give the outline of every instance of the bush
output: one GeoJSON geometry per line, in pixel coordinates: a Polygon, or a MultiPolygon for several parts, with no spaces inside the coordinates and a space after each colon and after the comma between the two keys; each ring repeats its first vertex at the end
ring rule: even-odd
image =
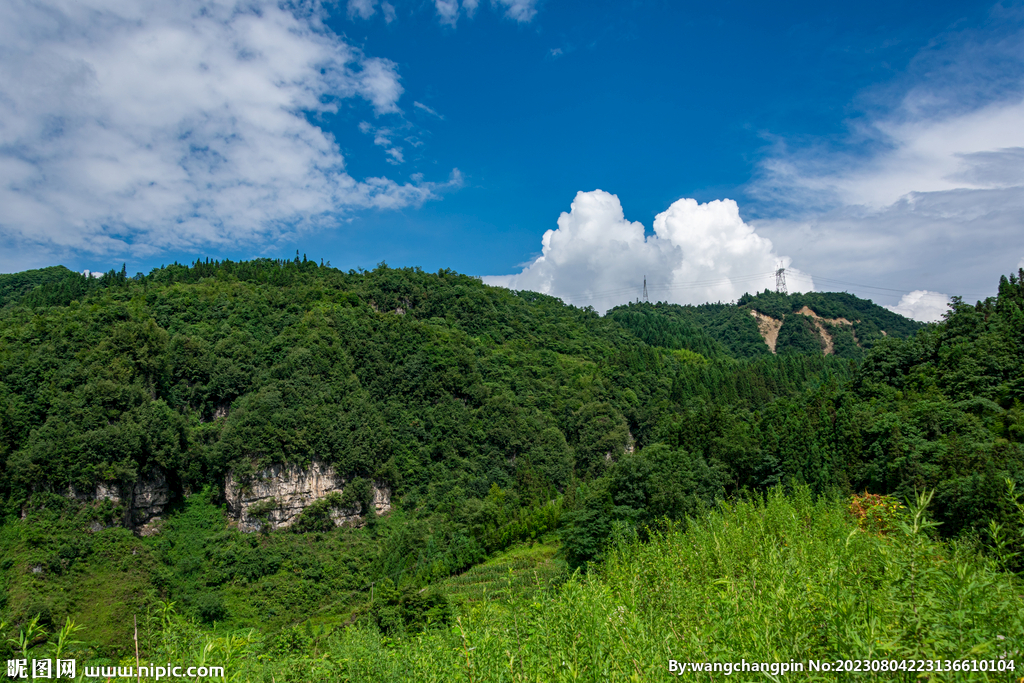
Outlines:
{"type": "Polygon", "coordinates": [[[196,598],[194,606],[195,612],[198,618],[202,621],[208,623],[225,620],[228,615],[227,609],[219,592],[209,592],[201,594],[196,598]]]}
{"type": "Polygon", "coordinates": [[[417,590],[410,585],[398,591],[390,579],[386,579],[376,586],[375,597],[370,609],[371,617],[382,633],[391,635],[420,632],[431,626],[443,626],[450,622],[452,614],[451,602],[444,593],[435,588],[417,590]]]}

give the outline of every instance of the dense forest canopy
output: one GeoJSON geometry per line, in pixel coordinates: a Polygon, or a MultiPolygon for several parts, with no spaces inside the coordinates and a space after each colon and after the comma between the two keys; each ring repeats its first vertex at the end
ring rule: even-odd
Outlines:
{"type": "MultiPolygon", "coordinates": [[[[300,257],[290,261],[196,262],[129,277],[124,270],[93,278],[54,268],[0,278],[0,491],[5,521],[0,535],[5,555],[24,559],[0,565],[6,600],[0,609],[17,620],[42,606],[55,617],[74,610],[74,572],[88,572],[102,534],[82,535],[90,515],[118,515],[72,502],[69,493],[129,484],[158,472],[176,493],[166,531],[146,546],[152,560],[135,574],[140,595],[174,599],[204,618],[266,620],[340,603],[369,580],[424,585],[471,565],[512,543],[560,527],[565,559],[575,566],[601,558],[610,539],[694,514],[720,499],[777,486],[806,486],[812,493],[867,491],[910,499],[915,491],[935,490],[933,509],[943,535],[986,534],[991,521],[1012,527],[1014,511],[1006,501],[1006,479],[1024,488],[1024,274],[1001,278],[998,295],[972,306],[956,299],[943,322],[925,327],[849,294],[747,295],[736,304],[630,304],[601,316],[546,295],[495,288],[451,271],[388,268],[343,272],[300,257]],[[393,493],[394,513],[364,530],[332,530],[311,514],[293,529],[261,540],[225,531],[222,505],[225,477],[243,478],[275,462],[308,466],[315,458],[349,478],[386,484],[393,493]],[[768,348],[751,309],[782,322],[775,354],[768,348]],[[829,330],[834,352],[823,354],[820,329],[829,330]],[[321,598],[300,597],[305,580],[321,598]],[[305,531],[321,545],[298,544],[305,531]]],[[[1024,551],[1024,541],[1011,535],[1010,546],[1024,551]]]]}
{"type": "Polygon", "coordinates": [[[32,491],[131,480],[152,467],[161,468],[188,488],[219,481],[227,472],[316,457],[336,466],[345,474],[384,478],[402,491],[442,506],[447,495],[484,497],[492,483],[564,487],[573,469],[595,469],[605,453],[627,443],[627,420],[665,389],[654,372],[680,363],[653,352],[618,325],[545,296],[487,288],[474,279],[449,272],[434,274],[381,267],[372,272],[344,273],[309,262],[266,262],[172,266],[140,279],[110,276],[111,283],[77,276],[33,290],[20,305],[4,309],[2,363],[4,492],[19,502],[32,491]]]}
{"type": "MultiPolygon", "coordinates": [[[[0,392],[5,401],[2,486],[9,500],[19,502],[32,491],[130,481],[157,467],[183,488],[221,481],[227,471],[244,472],[274,463],[323,459],[348,475],[386,479],[401,492],[443,507],[446,495],[484,497],[491,485],[563,489],[573,472],[583,476],[601,472],[606,454],[620,451],[633,439],[646,446],[696,388],[739,382],[724,397],[758,392],[761,403],[798,391],[806,379],[824,369],[848,375],[848,366],[809,359],[737,365],[729,357],[770,356],[752,318],[737,306],[628,306],[603,318],[542,295],[494,289],[456,273],[389,269],[345,273],[298,258],[291,262],[200,263],[165,268],[134,278],[112,272],[98,279],[73,274],[41,283],[5,308],[0,392]]],[[[826,314],[900,317],[845,295],[795,295],[789,309],[812,303],[826,314]]],[[[774,313],[784,305],[778,294],[752,298],[774,313]]],[[[915,324],[885,321],[897,334],[915,329],[915,324]]]]}
{"type": "Polygon", "coordinates": [[[85,281],[84,276],[79,276],[63,266],[55,266],[46,268],[11,274],[0,274],[0,307],[10,303],[18,302],[29,292],[39,287],[64,282],[85,281]]]}

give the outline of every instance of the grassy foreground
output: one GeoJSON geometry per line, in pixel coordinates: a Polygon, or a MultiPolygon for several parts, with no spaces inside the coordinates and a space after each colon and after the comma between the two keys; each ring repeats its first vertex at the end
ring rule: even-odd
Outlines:
{"type": "MultiPolygon", "coordinates": [[[[418,683],[436,681],[636,681],[669,680],[668,660],[687,662],[780,662],[846,659],[962,659],[1014,661],[1015,672],[929,674],[920,679],[1018,681],[1024,674],[1024,584],[964,543],[946,544],[932,540],[923,510],[890,511],[873,526],[857,522],[846,499],[814,499],[804,490],[789,495],[774,490],[766,499],[729,504],[651,538],[647,543],[620,541],[597,572],[570,577],[559,587],[506,591],[500,599],[460,600],[451,623],[434,625],[421,632],[384,636],[375,626],[358,624],[331,630],[306,623],[272,636],[253,630],[228,633],[204,630],[177,615],[166,605],[150,614],[142,628],[143,660],[225,666],[229,681],[405,681],[418,683]]],[[[894,672],[855,675],[803,672],[768,680],[917,680],[917,674],[894,672]]],[[[685,673],[684,680],[722,680],[724,673],[685,673]]],[[[760,673],[733,674],[734,680],[765,680],[760,673]]],[[[534,551],[541,562],[549,562],[543,544],[534,551]]]]}

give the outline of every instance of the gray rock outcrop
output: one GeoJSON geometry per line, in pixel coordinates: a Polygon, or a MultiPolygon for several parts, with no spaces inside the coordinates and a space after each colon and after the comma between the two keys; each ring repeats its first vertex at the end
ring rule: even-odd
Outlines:
{"type": "MultiPolygon", "coordinates": [[[[236,481],[234,474],[229,472],[225,481],[225,494],[229,512],[237,521],[239,530],[247,533],[258,531],[265,523],[272,529],[287,527],[293,524],[308,506],[335,493],[341,495],[347,482],[329,466],[315,459],[306,470],[294,465],[273,465],[242,481],[236,481]]],[[[389,487],[375,483],[372,485],[373,505],[377,515],[391,511],[391,496],[389,487]]],[[[364,521],[357,508],[331,510],[330,515],[335,525],[360,525],[364,521]]]]}
{"type": "Polygon", "coordinates": [[[154,471],[130,484],[107,483],[102,482],[92,491],[80,491],[70,486],[66,493],[66,497],[83,502],[108,500],[117,505],[123,505],[125,509],[124,525],[130,527],[145,523],[161,514],[172,498],[172,493],[165,476],[160,471],[154,471]]]}

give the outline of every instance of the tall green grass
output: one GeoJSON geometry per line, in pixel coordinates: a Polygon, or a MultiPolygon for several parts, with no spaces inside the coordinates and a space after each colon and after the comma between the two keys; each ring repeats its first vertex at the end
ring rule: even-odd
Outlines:
{"type": "MultiPolygon", "coordinates": [[[[1015,673],[938,673],[922,680],[962,681],[971,680],[1016,681],[1024,675],[1024,586],[1018,578],[1002,571],[967,544],[945,544],[932,539],[925,511],[913,505],[887,534],[859,528],[845,498],[815,499],[804,489],[788,495],[774,490],[766,498],[731,503],[655,535],[645,544],[623,542],[610,550],[604,564],[588,575],[576,574],[559,587],[521,593],[511,589],[502,599],[462,603],[453,623],[390,638],[363,624],[331,631],[304,625],[272,637],[255,631],[218,634],[201,630],[165,611],[147,638],[149,658],[158,661],[223,664],[231,681],[342,681],[475,682],[648,681],[669,679],[668,660],[720,662],[779,662],[845,659],[1015,659],[1015,673]]],[[[845,674],[804,672],[783,677],[800,680],[917,680],[917,673],[845,674]]],[[[685,673],[686,681],[723,680],[724,673],[685,673]]],[[[734,680],[763,680],[762,674],[733,674],[734,680]]]]}
{"type": "Polygon", "coordinates": [[[547,592],[564,577],[566,570],[565,562],[556,557],[559,547],[552,537],[533,545],[522,544],[501,553],[459,575],[446,579],[439,586],[455,603],[489,601],[508,601],[511,597],[526,598],[547,592]]]}

